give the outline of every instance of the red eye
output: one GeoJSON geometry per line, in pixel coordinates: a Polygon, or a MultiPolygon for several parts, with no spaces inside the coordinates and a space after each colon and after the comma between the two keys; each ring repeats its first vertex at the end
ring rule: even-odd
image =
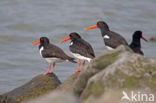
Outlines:
{"type": "Polygon", "coordinates": [[[98,21],[97,26],[101,25],[100,21],[99,23],[98,21]]]}
{"type": "Polygon", "coordinates": [[[73,34],[69,35],[72,37],[75,35],[73,34]]]}

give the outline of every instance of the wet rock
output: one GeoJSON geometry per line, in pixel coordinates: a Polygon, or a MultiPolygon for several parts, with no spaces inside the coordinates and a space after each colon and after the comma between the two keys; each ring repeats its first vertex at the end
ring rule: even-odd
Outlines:
{"type": "Polygon", "coordinates": [[[0,95],[0,103],[19,103],[17,102],[16,101],[12,99],[7,97],[7,96],[0,95]]]}
{"type": "Polygon", "coordinates": [[[156,36],[154,36],[150,38],[150,41],[156,41],[156,36]]]}
{"type": "Polygon", "coordinates": [[[52,91],[60,85],[61,83],[55,74],[49,74],[45,76],[41,74],[42,75],[39,75],[35,77],[29,82],[20,87],[13,90],[5,94],[4,95],[8,97],[12,98],[19,102],[24,101],[26,101],[37,97],[44,94],[48,93],[52,91]]]}
{"type": "Polygon", "coordinates": [[[85,103],[121,103],[122,92],[125,91],[129,92],[133,91],[140,92],[152,93],[155,94],[156,92],[156,59],[145,57],[134,53],[129,49],[122,46],[115,50],[96,59],[92,64],[95,70],[101,70],[101,71],[90,77],[88,81],[87,85],[81,94],[81,100],[85,103]]]}

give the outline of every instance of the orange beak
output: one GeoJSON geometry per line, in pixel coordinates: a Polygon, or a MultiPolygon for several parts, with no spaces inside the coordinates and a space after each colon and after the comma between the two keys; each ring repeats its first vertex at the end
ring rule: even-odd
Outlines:
{"type": "Polygon", "coordinates": [[[63,43],[69,40],[71,40],[71,38],[69,37],[65,39],[60,41],[60,43],[63,43]]]}
{"type": "Polygon", "coordinates": [[[87,28],[83,29],[84,30],[88,30],[92,29],[97,28],[97,25],[92,25],[94,26],[91,26],[87,28]]]}
{"type": "Polygon", "coordinates": [[[32,44],[32,46],[34,46],[42,42],[38,41],[32,44]]]}
{"type": "Polygon", "coordinates": [[[148,42],[148,40],[146,38],[142,36],[141,39],[145,40],[144,41],[148,42]]]}

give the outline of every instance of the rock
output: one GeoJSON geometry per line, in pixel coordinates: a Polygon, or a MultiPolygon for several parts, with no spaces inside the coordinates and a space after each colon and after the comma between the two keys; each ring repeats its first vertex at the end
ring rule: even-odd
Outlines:
{"type": "Polygon", "coordinates": [[[9,92],[4,94],[5,95],[16,100],[16,101],[20,102],[23,101],[21,102],[25,101],[35,98],[39,96],[47,93],[50,92],[60,85],[61,83],[55,74],[49,74],[45,76],[41,74],[42,75],[39,75],[35,77],[29,82],[20,87],[13,90],[9,92]]]}
{"type": "Polygon", "coordinates": [[[154,36],[150,38],[150,41],[156,41],[156,36],[154,36]]]}
{"type": "Polygon", "coordinates": [[[150,93],[156,95],[156,59],[147,57],[134,53],[130,48],[122,46],[121,46],[116,49],[117,50],[110,51],[105,53],[99,57],[95,58],[92,62],[85,67],[82,72],[71,75],[71,76],[61,84],[60,83],[60,82],[54,74],[48,75],[46,76],[40,75],[34,78],[29,82],[23,86],[5,94],[7,96],[17,100],[18,101],[23,101],[29,103],[52,103],[50,102],[59,103],[129,103],[134,101],[121,101],[122,96],[126,93],[129,97],[130,96],[132,91],[139,94],[145,93],[148,94],[150,93]],[[35,98],[35,100],[27,101],[33,98],[40,96],[39,98],[35,98]],[[45,95],[39,96],[42,94],[47,94],[45,95]]]}
{"type": "Polygon", "coordinates": [[[79,99],[77,97],[70,93],[59,91],[53,91],[53,92],[44,96],[38,98],[34,100],[29,101],[26,103],[80,103],[79,99]]]}
{"type": "Polygon", "coordinates": [[[129,48],[128,47],[124,48],[124,47],[122,48],[123,47],[116,49],[118,50],[110,51],[105,53],[101,56],[97,58],[94,59],[88,66],[83,69],[83,70],[78,76],[73,83],[73,90],[74,94],[78,95],[79,97],[85,88],[89,79],[97,73],[101,71],[106,68],[106,67],[110,65],[115,61],[117,60],[119,54],[125,51],[128,51],[132,53],[134,52],[129,48]]]}
{"type": "MultiPolygon", "coordinates": [[[[115,50],[110,52],[110,53],[105,54],[93,61],[92,66],[93,64],[94,69],[98,70],[102,70],[101,71],[90,77],[88,81],[87,85],[81,94],[81,99],[83,103],[121,103],[121,99],[123,91],[125,91],[128,93],[132,92],[130,91],[135,91],[141,93],[145,92],[146,93],[150,93],[155,94],[156,92],[156,59],[152,58],[145,57],[138,54],[134,53],[129,49],[124,47],[123,45],[115,50]]],[[[123,102],[126,103],[130,103],[128,102],[123,102]]]]}
{"type": "Polygon", "coordinates": [[[74,74],[70,76],[68,76],[70,77],[66,79],[62,84],[58,86],[57,90],[59,90],[65,92],[74,93],[74,89],[73,91],[74,87],[74,83],[77,78],[79,74],[80,73],[76,73],[74,74]]]}
{"type": "Polygon", "coordinates": [[[0,103],[19,103],[15,101],[13,99],[9,98],[6,96],[0,95],[0,103]]]}

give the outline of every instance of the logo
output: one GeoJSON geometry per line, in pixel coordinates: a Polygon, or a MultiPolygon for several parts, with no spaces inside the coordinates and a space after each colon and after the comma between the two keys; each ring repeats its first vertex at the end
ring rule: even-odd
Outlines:
{"type": "Polygon", "coordinates": [[[121,97],[121,101],[126,101],[137,102],[141,102],[148,103],[156,101],[154,100],[155,98],[154,94],[148,93],[136,92],[132,91],[128,93],[124,91],[122,93],[123,96],[121,97]]]}

